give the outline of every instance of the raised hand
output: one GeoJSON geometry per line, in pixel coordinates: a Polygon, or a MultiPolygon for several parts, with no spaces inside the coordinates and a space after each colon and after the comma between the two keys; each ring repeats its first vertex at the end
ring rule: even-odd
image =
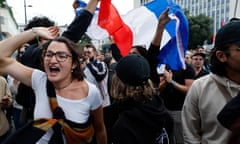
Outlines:
{"type": "Polygon", "coordinates": [[[58,36],[59,36],[59,28],[57,26],[53,26],[51,27],[46,28],[44,27],[38,27],[32,28],[32,32],[37,36],[43,38],[41,39],[45,39],[49,40],[47,39],[52,39],[58,36]]]}
{"type": "Polygon", "coordinates": [[[168,17],[169,8],[166,8],[161,14],[159,18],[159,20],[158,24],[160,25],[164,25],[165,26],[170,20],[169,15],[168,17]]]}

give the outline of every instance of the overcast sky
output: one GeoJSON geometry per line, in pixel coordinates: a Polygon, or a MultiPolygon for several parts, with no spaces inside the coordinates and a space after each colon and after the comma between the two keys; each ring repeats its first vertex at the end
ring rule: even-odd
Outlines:
{"type": "MultiPolygon", "coordinates": [[[[28,20],[35,16],[39,16],[41,15],[46,16],[53,20],[59,25],[63,25],[68,24],[73,20],[74,16],[74,14],[72,6],[73,0],[26,0],[26,6],[30,5],[33,7],[28,7],[26,8],[27,12],[27,18],[28,20]]],[[[14,14],[15,20],[16,18],[17,23],[23,24],[25,23],[24,4],[24,0],[7,0],[8,5],[13,8],[12,9],[14,14]]],[[[129,10],[133,9],[133,0],[111,0],[114,5],[118,10],[120,14],[126,14],[129,10]]],[[[90,0],[85,0],[83,1],[87,2],[90,0]]]]}

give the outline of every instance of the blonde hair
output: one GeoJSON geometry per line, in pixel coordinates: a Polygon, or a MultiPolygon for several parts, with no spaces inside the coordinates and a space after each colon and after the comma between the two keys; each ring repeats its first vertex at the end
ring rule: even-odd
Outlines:
{"type": "Polygon", "coordinates": [[[138,101],[144,102],[150,100],[154,94],[154,90],[153,85],[150,79],[144,84],[139,86],[132,86],[128,84],[123,83],[118,77],[116,74],[114,74],[112,80],[112,84],[110,92],[113,98],[116,99],[121,100],[132,99],[138,101]]]}

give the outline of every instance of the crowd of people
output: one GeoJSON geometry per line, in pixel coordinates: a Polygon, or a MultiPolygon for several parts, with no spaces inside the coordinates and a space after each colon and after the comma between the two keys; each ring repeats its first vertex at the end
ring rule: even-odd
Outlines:
{"type": "MultiPolygon", "coordinates": [[[[112,38],[110,52],[101,55],[94,45],[90,44],[80,47],[77,42],[81,39],[91,22],[95,10],[100,0],[90,0],[85,8],[77,12],[76,17],[64,32],[60,33],[54,22],[46,17],[34,17],[20,34],[10,37],[0,42],[0,87],[0,143],[7,144],[23,143],[52,144],[83,144],[87,143],[94,144],[204,144],[235,144],[240,143],[240,135],[239,131],[240,119],[240,75],[240,20],[235,18],[221,28],[216,35],[214,46],[210,53],[206,52],[203,47],[199,47],[194,50],[187,50],[185,56],[186,69],[174,70],[167,64],[161,74],[156,70],[159,62],[157,57],[159,53],[164,29],[170,20],[168,14],[169,8],[163,11],[159,18],[155,33],[148,49],[142,45],[132,46],[128,56],[123,57],[112,38]],[[17,56],[13,56],[16,50],[17,56]]],[[[78,0],[74,0],[73,9],[78,10],[78,0]]]]}

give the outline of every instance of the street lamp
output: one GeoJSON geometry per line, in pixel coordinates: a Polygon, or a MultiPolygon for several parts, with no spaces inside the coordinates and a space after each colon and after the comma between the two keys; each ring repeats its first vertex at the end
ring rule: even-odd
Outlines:
{"type": "Polygon", "coordinates": [[[27,12],[26,8],[28,7],[32,7],[32,5],[26,5],[26,0],[24,0],[24,8],[25,22],[25,26],[27,23],[27,12]]]}

